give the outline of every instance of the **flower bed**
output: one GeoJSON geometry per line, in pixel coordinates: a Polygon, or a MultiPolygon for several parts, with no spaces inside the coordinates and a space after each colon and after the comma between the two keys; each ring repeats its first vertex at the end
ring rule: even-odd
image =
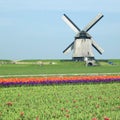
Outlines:
{"type": "Polygon", "coordinates": [[[3,86],[18,85],[23,85],[25,84],[30,85],[45,84],[54,84],[69,83],[94,83],[105,82],[103,83],[112,82],[120,82],[120,75],[108,75],[104,76],[106,75],[102,76],[104,75],[101,75],[97,76],[59,76],[55,77],[57,76],[49,77],[29,77],[25,78],[27,77],[21,78],[0,78],[0,85],[3,86]]]}

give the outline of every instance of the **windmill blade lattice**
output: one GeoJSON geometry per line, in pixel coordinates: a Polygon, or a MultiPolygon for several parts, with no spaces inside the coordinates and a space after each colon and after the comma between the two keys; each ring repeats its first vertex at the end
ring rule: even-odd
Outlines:
{"type": "Polygon", "coordinates": [[[68,25],[75,33],[79,33],[81,30],[72,22],[73,21],[69,19],[71,18],[66,17],[68,16],[64,14],[62,18],[65,22],[67,25],[68,23],[68,25]]]}
{"type": "Polygon", "coordinates": [[[90,23],[89,21],[89,24],[82,30],[86,32],[88,31],[100,20],[103,16],[100,12],[90,23]]]}

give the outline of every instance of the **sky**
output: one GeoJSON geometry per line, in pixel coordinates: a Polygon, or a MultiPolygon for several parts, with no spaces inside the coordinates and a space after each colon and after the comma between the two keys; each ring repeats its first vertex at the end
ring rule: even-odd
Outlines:
{"type": "Polygon", "coordinates": [[[120,59],[120,34],[119,30],[120,24],[120,0],[99,0],[101,1],[93,0],[54,0],[0,0],[0,59],[22,60],[25,59],[71,59],[72,55],[72,52],[68,54],[63,54],[63,50],[74,40],[75,35],[74,31],[69,28],[61,18],[64,13],[81,29],[83,29],[98,13],[102,13],[104,16],[97,24],[90,29],[88,33],[92,36],[97,43],[104,49],[104,53],[101,55],[95,50],[93,49],[94,54],[96,59],[120,59]]]}

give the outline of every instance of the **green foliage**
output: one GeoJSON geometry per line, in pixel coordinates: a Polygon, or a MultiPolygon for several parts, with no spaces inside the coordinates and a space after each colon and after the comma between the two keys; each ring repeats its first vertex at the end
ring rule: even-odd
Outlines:
{"type": "Polygon", "coordinates": [[[12,60],[0,60],[0,64],[11,64],[12,62],[12,60]]]}
{"type": "Polygon", "coordinates": [[[104,120],[104,116],[106,116],[112,120],[119,120],[120,116],[120,84],[118,83],[110,83],[108,84],[78,84],[48,85],[31,86],[11,87],[6,87],[8,88],[2,87],[0,89],[0,120],[67,120],[65,119],[74,120],[92,120],[92,118],[98,118],[98,120],[104,120]]]}

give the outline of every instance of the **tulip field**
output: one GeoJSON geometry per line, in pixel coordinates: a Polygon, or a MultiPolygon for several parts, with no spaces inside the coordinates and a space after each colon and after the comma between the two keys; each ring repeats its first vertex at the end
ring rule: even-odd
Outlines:
{"type": "Polygon", "coordinates": [[[39,65],[41,64],[1,64],[0,67],[0,120],[120,120],[120,76],[119,72],[120,68],[120,63],[117,59],[116,65],[110,65],[106,63],[102,63],[98,66],[87,67],[80,63],[67,62],[65,63],[49,64],[39,65]]]}
{"type": "Polygon", "coordinates": [[[46,85],[61,84],[71,83],[75,84],[80,83],[105,83],[116,82],[120,82],[120,75],[98,75],[94,76],[96,75],[89,76],[85,75],[87,76],[63,76],[59,77],[61,76],[44,77],[28,77],[20,78],[22,77],[14,78],[0,78],[0,86],[6,86],[4,87],[14,86],[31,85],[46,85]]]}
{"type": "Polygon", "coordinates": [[[0,120],[119,120],[120,116],[120,83],[118,82],[112,82],[110,83],[97,83],[73,84],[69,83],[65,84],[56,84],[50,85],[52,84],[42,85],[26,85],[28,84],[21,86],[1,86],[0,91],[0,120]]]}

